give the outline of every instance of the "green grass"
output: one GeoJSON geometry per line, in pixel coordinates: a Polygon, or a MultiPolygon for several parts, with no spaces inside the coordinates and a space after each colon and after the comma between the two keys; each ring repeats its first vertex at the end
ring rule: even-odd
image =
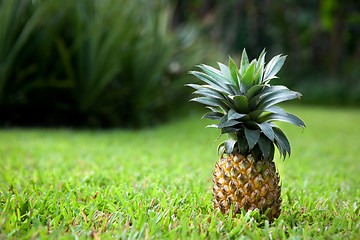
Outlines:
{"type": "Polygon", "coordinates": [[[139,131],[109,130],[105,131],[83,131],[63,129],[56,130],[40,129],[13,129],[0,131],[0,239],[69,238],[164,239],[212,238],[219,239],[280,239],[284,238],[303,239],[360,239],[360,233],[360,134],[360,110],[288,106],[287,110],[300,116],[308,125],[304,131],[291,125],[282,124],[292,144],[292,156],[285,161],[279,160],[279,153],[275,154],[281,177],[283,206],[281,216],[271,225],[254,211],[232,220],[225,218],[213,210],[211,201],[212,197],[211,171],[217,158],[216,146],[212,144],[218,133],[212,129],[203,129],[208,122],[200,120],[199,114],[154,129],[139,131]]]}

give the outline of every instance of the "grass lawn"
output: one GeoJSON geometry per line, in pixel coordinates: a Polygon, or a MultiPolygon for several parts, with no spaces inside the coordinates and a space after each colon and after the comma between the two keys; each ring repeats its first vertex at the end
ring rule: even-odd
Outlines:
{"type": "Polygon", "coordinates": [[[289,124],[282,124],[292,145],[292,156],[284,161],[280,160],[277,152],[276,159],[282,182],[282,215],[271,225],[255,212],[249,213],[233,220],[225,218],[212,209],[212,169],[217,158],[215,141],[218,131],[203,128],[209,122],[201,120],[199,114],[153,129],[138,131],[110,130],[103,131],[28,129],[0,130],[0,239],[68,238],[73,239],[101,238],[132,239],[186,239],[190,238],[227,239],[280,239],[284,238],[303,239],[360,239],[360,109],[345,109],[287,106],[287,110],[300,116],[308,126],[304,131],[289,124]]]}

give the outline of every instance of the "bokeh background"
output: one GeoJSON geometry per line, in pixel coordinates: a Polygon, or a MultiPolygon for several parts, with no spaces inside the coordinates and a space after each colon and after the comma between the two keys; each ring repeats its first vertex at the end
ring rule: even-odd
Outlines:
{"type": "Polygon", "coordinates": [[[349,106],[360,107],[360,1],[356,0],[280,0],[226,0],[80,0],[0,0],[0,127],[25,126],[52,126],[141,128],[155,125],[190,112],[194,104],[189,104],[191,89],[187,89],[183,84],[197,81],[187,73],[201,63],[215,65],[217,61],[227,61],[229,55],[238,62],[242,49],[246,48],[250,58],[256,58],[264,47],[268,51],[267,60],[275,54],[282,53],[289,56],[276,81],[304,94],[301,104],[349,106]]]}

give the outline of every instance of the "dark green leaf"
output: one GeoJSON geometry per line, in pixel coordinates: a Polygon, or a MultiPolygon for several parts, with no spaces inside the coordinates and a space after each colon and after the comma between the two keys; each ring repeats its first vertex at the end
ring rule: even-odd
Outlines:
{"type": "Polygon", "coordinates": [[[285,90],[289,90],[288,88],[282,85],[273,85],[271,86],[266,86],[264,90],[262,92],[262,97],[263,95],[264,94],[280,91],[285,90]]]}
{"type": "Polygon", "coordinates": [[[254,60],[250,65],[241,79],[240,84],[240,88],[243,93],[247,92],[251,87],[252,85],[253,87],[254,81],[255,66],[256,62],[254,60]]]}
{"type": "Polygon", "coordinates": [[[251,150],[255,145],[258,141],[260,135],[260,131],[258,129],[256,130],[251,130],[247,128],[244,128],[245,132],[245,136],[249,146],[249,150],[251,150]]]}
{"type": "Polygon", "coordinates": [[[266,56],[265,48],[264,48],[259,57],[256,66],[256,70],[255,83],[258,84],[263,82],[264,71],[265,65],[265,54],[266,56]]]}
{"type": "Polygon", "coordinates": [[[244,154],[246,153],[248,148],[248,144],[245,137],[239,137],[238,142],[238,146],[241,153],[244,154]]]}
{"type": "Polygon", "coordinates": [[[225,127],[223,128],[222,129],[222,134],[229,133],[235,133],[239,131],[240,129],[239,128],[225,127]]]}
{"type": "Polygon", "coordinates": [[[229,79],[222,74],[222,72],[210,66],[204,64],[197,66],[200,68],[206,73],[210,76],[215,79],[218,79],[218,81],[221,81],[225,83],[232,83],[231,79],[229,79]]]}
{"type": "Polygon", "coordinates": [[[259,99],[258,106],[259,109],[263,109],[279,103],[282,102],[294,99],[300,97],[300,94],[296,92],[288,90],[284,90],[282,91],[278,91],[270,93],[264,97],[259,99]]]}
{"type": "Polygon", "coordinates": [[[239,76],[240,78],[239,74],[240,74],[238,69],[236,65],[233,60],[232,60],[230,56],[229,58],[230,74],[231,74],[232,80],[235,85],[239,87],[239,76]]]}
{"type": "Polygon", "coordinates": [[[283,90],[290,90],[284,86],[278,85],[273,86],[269,86],[261,85],[264,86],[264,89],[261,90],[261,92],[255,95],[251,98],[247,98],[249,99],[249,103],[250,109],[254,109],[256,108],[256,104],[263,98],[272,93],[275,92],[283,90]]]}
{"type": "Polygon", "coordinates": [[[249,106],[248,101],[246,97],[241,95],[237,95],[233,96],[228,96],[232,99],[235,106],[237,110],[241,113],[247,113],[249,110],[249,106]]]}
{"type": "MultiPolygon", "coordinates": [[[[237,84],[233,82],[231,76],[224,76],[222,72],[210,66],[206,65],[202,64],[204,65],[198,65],[199,69],[200,68],[211,77],[214,79],[216,79],[218,84],[222,86],[225,89],[232,94],[236,94],[239,92],[237,84]]],[[[225,64],[224,66],[223,64],[223,68],[226,68],[225,64]]]]}
{"type": "Polygon", "coordinates": [[[287,122],[300,127],[304,128],[305,126],[305,124],[301,119],[296,116],[292,114],[286,112],[282,114],[272,113],[267,113],[258,118],[258,122],[262,123],[265,122],[271,122],[276,121],[287,122]]]}
{"type": "Polygon", "coordinates": [[[220,120],[219,125],[218,123],[219,126],[226,123],[228,120],[228,115],[224,115],[220,120]]]}
{"type": "MultiPolygon", "coordinates": [[[[227,96],[229,94],[226,92],[220,87],[213,85],[209,85],[205,84],[207,85],[201,85],[201,88],[205,88],[213,90],[219,93],[225,95],[223,96],[227,96]]],[[[230,89],[229,91],[231,91],[230,89]]]]}
{"type": "MultiPolygon", "coordinates": [[[[281,158],[282,156],[284,160],[285,160],[287,152],[286,151],[275,138],[274,142],[279,151],[280,155],[281,158]]],[[[273,123],[270,123],[271,127],[272,125],[273,131],[275,128],[279,129],[277,125],[273,123]]],[[[274,131],[274,135],[275,137],[275,133],[274,131]]]]}
{"type": "Polygon", "coordinates": [[[289,156],[290,156],[291,152],[291,149],[290,144],[287,138],[283,132],[279,128],[273,127],[274,132],[274,136],[276,141],[281,147],[282,148],[286,151],[285,153],[284,158],[286,157],[286,153],[287,152],[289,156]]]}
{"type": "Polygon", "coordinates": [[[284,157],[282,158],[285,160],[287,152],[286,151],[279,143],[278,141],[277,143],[276,139],[274,142],[279,151],[280,155],[280,158],[284,157]]]}
{"type": "Polygon", "coordinates": [[[265,48],[264,48],[259,57],[256,65],[256,70],[260,70],[258,69],[265,64],[265,57],[266,53],[265,48]]]}
{"type": "Polygon", "coordinates": [[[231,95],[240,95],[241,93],[240,88],[236,85],[235,84],[231,85],[230,83],[226,83],[226,85],[227,85],[230,90],[231,88],[231,90],[234,94],[231,95]]]}
{"type": "Polygon", "coordinates": [[[251,152],[256,160],[264,157],[263,156],[263,155],[261,150],[258,145],[259,144],[256,144],[251,151],[251,152]]]}
{"type": "Polygon", "coordinates": [[[264,65],[260,66],[260,69],[254,71],[256,72],[254,79],[254,84],[260,84],[262,81],[263,71],[264,65]]]}
{"type": "Polygon", "coordinates": [[[272,160],[274,153],[274,146],[272,141],[271,141],[263,135],[261,135],[259,139],[258,144],[264,156],[265,160],[272,160]]]}
{"type": "Polygon", "coordinates": [[[260,109],[257,106],[258,102],[260,101],[260,97],[262,96],[261,92],[260,94],[257,94],[247,101],[249,101],[249,110],[253,110],[260,109]]]}
{"type": "Polygon", "coordinates": [[[258,124],[257,122],[257,124],[261,130],[269,140],[271,140],[273,143],[274,139],[274,132],[270,124],[265,122],[258,124]]]}
{"type": "Polygon", "coordinates": [[[221,63],[218,63],[219,66],[222,73],[225,78],[229,79],[228,83],[229,82],[231,83],[234,82],[230,79],[232,79],[229,67],[221,63]]]}
{"type": "Polygon", "coordinates": [[[213,120],[220,120],[224,115],[223,113],[215,112],[208,112],[210,113],[206,113],[205,116],[204,114],[202,118],[207,118],[213,120]]]}
{"type": "Polygon", "coordinates": [[[228,120],[227,115],[223,116],[225,117],[222,117],[219,123],[218,128],[231,127],[236,125],[239,124],[239,121],[233,120],[228,120]]]}
{"type": "Polygon", "coordinates": [[[216,108],[208,106],[206,108],[211,110],[212,112],[223,113],[221,111],[216,108]]]}
{"type": "Polygon", "coordinates": [[[246,93],[246,95],[247,99],[251,99],[252,98],[256,95],[260,93],[264,86],[265,85],[255,85],[251,87],[246,93]]]}
{"type": "Polygon", "coordinates": [[[220,100],[216,99],[215,99],[208,97],[197,97],[199,98],[194,98],[189,101],[191,101],[198,102],[205,105],[216,107],[221,107],[227,109],[229,108],[220,100]]]}
{"type": "Polygon", "coordinates": [[[244,75],[249,66],[249,60],[245,49],[243,49],[241,60],[240,68],[240,72],[241,76],[245,76],[244,75]]]}
{"type": "Polygon", "coordinates": [[[253,120],[257,119],[260,115],[260,114],[264,112],[263,110],[259,109],[260,110],[256,110],[249,113],[248,115],[251,120],[253,120]]]}
{"type": "Polygon", "coordinates": [[[225,150],[228,155],[229,155],[234,152],[234,147],[237,141],[235,140],[227,140],[223,143],[225,143],[225,150]]]}
{"type": "Polygon", "coordinates": [[[197,94],[202,95],[206,97],[209,97],[217,99],[226,100],[226,98],[220,93],[215,90],[209,88],[205,88],[203,87],[199,89],[192,94],[197,94]]]}
{"type": "Polygon", "coordinates": [[[245,119],[249,121],[244,122],[244,126],[250,129],[257,129],[259,128],[255,121],[251,120],[250,121],[247,119],[245,119]]]}
{"type": "Polygon", "coordinates": [[[197,90],[198,89],[199,89],[203,86],[196,84],[186,84],[185,86],[191,87],[197,90]]]}
{"type": "Polygon", "coordinates": [[[280,107],[276,106],[273,106],[266,108],[262,111],[267,112],[268,112],[280,114],[285,114],[286,112],[280,107]]]}
{"type": "Polygon", "coordinates": [[[210,85],[210,86],[218,91],[223,93],[227,95],[232,93],[231,91],[225,83],[218,81],[208,75],[204,73],[195,71],[191,71],[190,73],[198,78],[204,82],[210,85]]]}
{"type": "Polygon", "coordinates": [[[245,114],[241,114],[236,112],[235,110],[231,109],[230,109],[228,113],[228,120],[239,120],[245,116],[247,115],[245,114]]]}
{"type": "Polygon", "coordinates": [[[228,91],[229,92],[231,92],[231,90],[227,91],[228,90],[224,90],[224,88],[217,86],[219,85],[211,84],[213,85],[207,84],[203,84],[205,85],[200,85],[201,88],[208,88],[216,91],[225,95],[229,95],[228,91]]]}
{"type": "Polygon", "coordinates": [[[273,57],[270,61],[265,68],[264,79],[263,81],[266,82],[276,77],[275,75],[277,74],[283,65],[286,58],[286,56],[276,55],[278,56],[273,57]]]}
{"type": "Polygon", "coordinates": [[[223,142],[219,144],[217,148],[218,155],[220,155],[220,156],[224,153],[225,149],[225,143],[223,142]]]}
{"type": "Polygon", "coordinates": [[[256,103],[260,102],[259,101],[267,96],[272,93],[280,91],[286,91],[286,90],[290,91],[287,87],[280,85],[269,86],[263,85],[264,87],[260,93],[254,96],[251,100],[252,104],[254,101],[254,99],[257,99],[256,103]]]}

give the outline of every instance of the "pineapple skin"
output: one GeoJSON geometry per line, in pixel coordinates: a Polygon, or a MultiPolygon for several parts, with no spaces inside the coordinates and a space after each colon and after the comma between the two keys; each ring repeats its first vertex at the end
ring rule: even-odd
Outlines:
{"type": "Polygon", "coordinates": [[[221,156],[219,162],[215,165],[215,169],[213,173],[214,178],[213,197],[214,208],[219,210],[223,214],[228,215],[232,205],[234,205],[233,216],[241,213],[241,207],[246,211],[250,210],[259,209],[261,214],[265,214],[268,208],[267,216],[271,222],[281,214],[280,208],[281,204],[281,187],[279,184],[279,176],[276,170],[275,163],[272,161],[266,161],[262,158],[255,160],[253,154],[248,154],[246,157],[237,152],[229,156],[225,155],[221,156]]]}

